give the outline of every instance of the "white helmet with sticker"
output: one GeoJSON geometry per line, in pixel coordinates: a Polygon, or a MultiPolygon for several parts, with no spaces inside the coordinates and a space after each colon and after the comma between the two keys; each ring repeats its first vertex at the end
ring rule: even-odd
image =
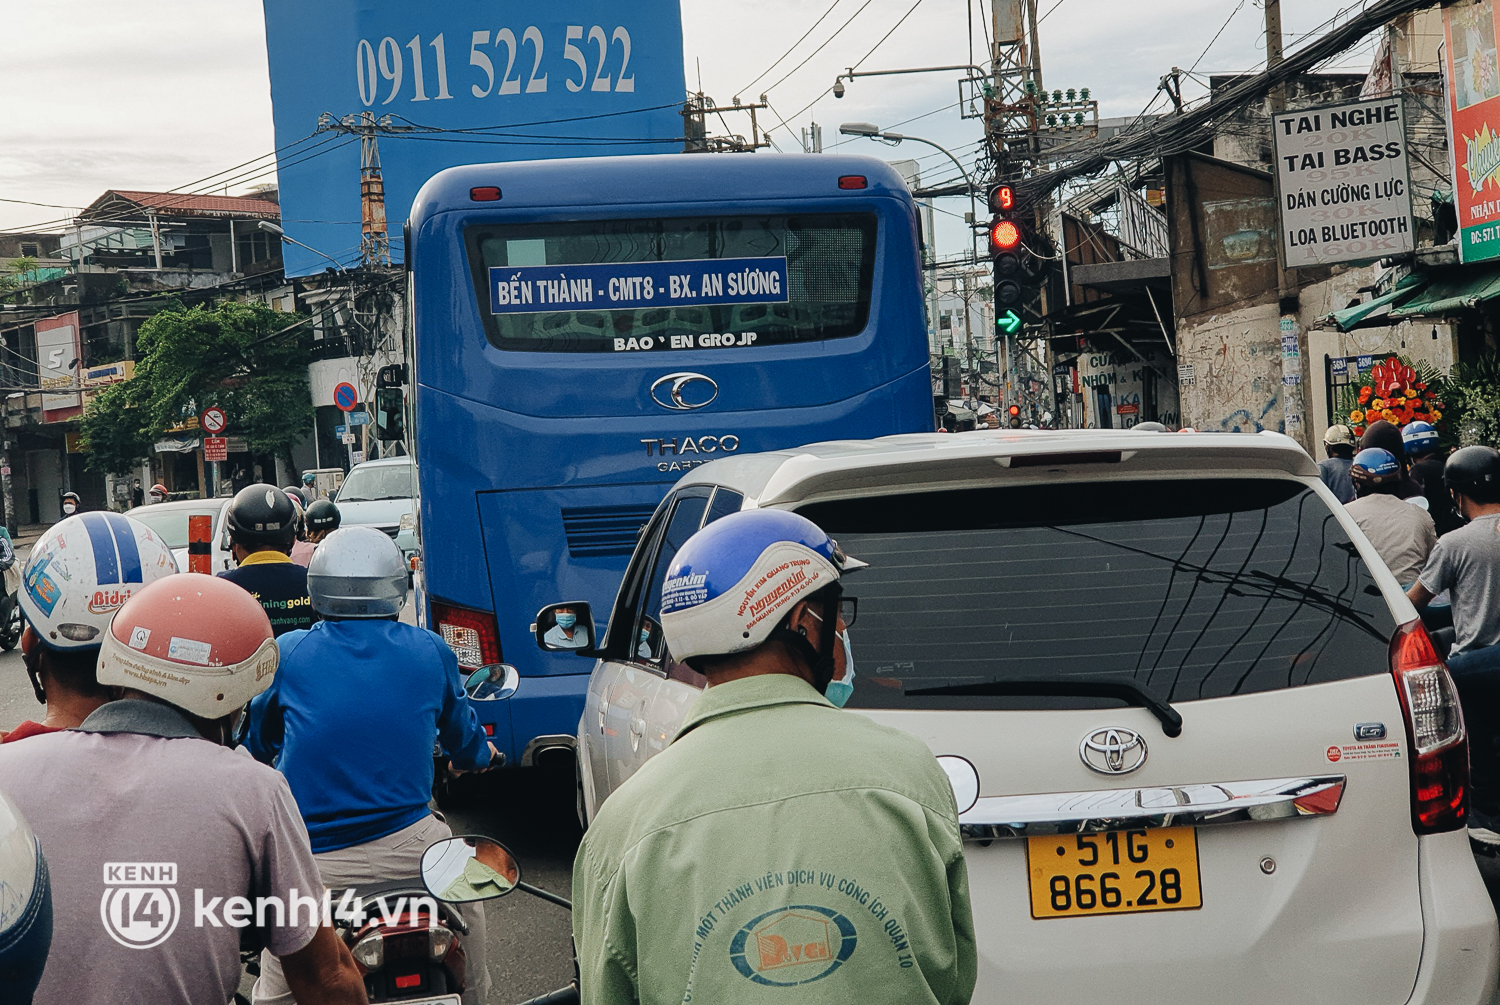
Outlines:
{"type": "Polygon", "coordinates": [[[113,614],[145,584],[179,572],[170,549],[155,532],[137,520],[112,512],[93,511],[75,515],[56,524],[33,546],[23,572],[19,601],[25,618],[44,644],[58,650],[98,649],[113,614]]]}

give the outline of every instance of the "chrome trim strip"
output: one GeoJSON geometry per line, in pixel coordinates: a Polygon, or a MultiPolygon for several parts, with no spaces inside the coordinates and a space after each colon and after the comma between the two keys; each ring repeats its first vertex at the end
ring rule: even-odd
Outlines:
{"type": "Polygon", "coordinates": [[[1341,801],[1347,780],[1344,774],[1291,778],[1060,793],[981,797],[973,807],[958,817],[964,841],[985,841],[1073,833],[1088,833],[1176,826],[1206,826],[1334,814],[1341,801]]]}
{"type": "Polygon", "coordinates": [[[529,767],[534,766],[536,756],[544,750],[561,747],[573,751],[576,747],[576,737],[571,734],[549,734],[535,737],[525,746],[520,763],[522,767],[529,767]]]}

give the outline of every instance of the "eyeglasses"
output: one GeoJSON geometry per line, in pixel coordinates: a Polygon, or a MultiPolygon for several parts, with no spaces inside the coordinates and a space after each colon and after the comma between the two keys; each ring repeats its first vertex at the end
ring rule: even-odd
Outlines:
{"type": "MultiPolygon", "coordinates": [[[[843,623],[845,628],[852,627],[855,622],[857,615],[858,597],[844,596],[839,603],[837,619],[843,623]]],[[[814,609],[809,609],[809,613],[819,620],[823,620],[822,616],[814,609]]]]}

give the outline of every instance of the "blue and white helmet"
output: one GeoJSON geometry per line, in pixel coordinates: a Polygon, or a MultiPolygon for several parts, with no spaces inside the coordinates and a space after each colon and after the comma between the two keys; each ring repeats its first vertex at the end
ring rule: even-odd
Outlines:
{"type": "Polygon", "coordinates": [[[1356,487],[1377,486],[1399,481],[1402,467],[1391,452],[1382,448],[1366,448],[1354,456],[1350,471],[1350,477],[1356,487]]]}
{"type": "Polygon", "coordinates": [[[685,662],[697,656],[725,655],[751,650],[764,643],[798,600],[839,581],[841,574],[867,565],[844,555],[837,543],[807,518],[781,510],[748,510],[728,515],[693,534],[675,555],[663,584],[661,615],[662,629],[673,658],[685,662]]]}
{"type": "Polygon", "coordinates": [[[47,961],[53,926],[52,898],[47,865],[38,842],[16,806],[0,792],[0,988],[4,988],[6,1001],[30,1003],[47,961]]]}
{"type": "Polygon", "coordinates": [[[26,620],[44,644],[58,650],[97,649],[115,612],[144,585],[179,571],[171,550],[153,530],[137,520],[112,512],[89,511],[68,518],[54,525],[32,548],[23,573],[19,601],[26,620]]]}
{"type": "Polygon", "coordinates": [[[1418,420],[1408,423],[1402,430],[1402,440],[1407,455],[1414,457],[1426,455],[1437,448],[1439,441],[1439,433],[1430,423],[1418,420]]]}

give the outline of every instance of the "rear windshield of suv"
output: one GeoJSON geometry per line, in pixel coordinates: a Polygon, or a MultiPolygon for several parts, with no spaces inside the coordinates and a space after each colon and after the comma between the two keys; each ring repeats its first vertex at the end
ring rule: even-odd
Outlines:
{"type": "Polygon", "coordinates": [[[846,213],[639,219],[496,225],[472,228],[466,232],[474,283],[488,340],[496,349],[562,352],[624,352],[736,347],[830,340],[858,335],[869,325],[878,227],[874,213],[846,213]],[[763,290],[758,279],[744,285],[749,272],[777,278],[763,290]],[[502,305],[496,297],[513,293],[518,299],[502,305]]]}
{"type": "Polygon", "coordinates": [[[1325,503],[1301,482],[1275,478],[1136,481],[1037,485],[897,495],[808,505],[799,511],[826,529],[850,554],[871,564],[846,578],[847,593],[859,597],[858,621],[851,634],[857,669],[852,708],[1007,708],[1100,707],[1113,699],[909,694],[910,690],[1001,681],[1129,680],[1172,702],[1281,689],[1388,672],[1388,644],[1396,623],[1357,551],[1325,503]]]}

